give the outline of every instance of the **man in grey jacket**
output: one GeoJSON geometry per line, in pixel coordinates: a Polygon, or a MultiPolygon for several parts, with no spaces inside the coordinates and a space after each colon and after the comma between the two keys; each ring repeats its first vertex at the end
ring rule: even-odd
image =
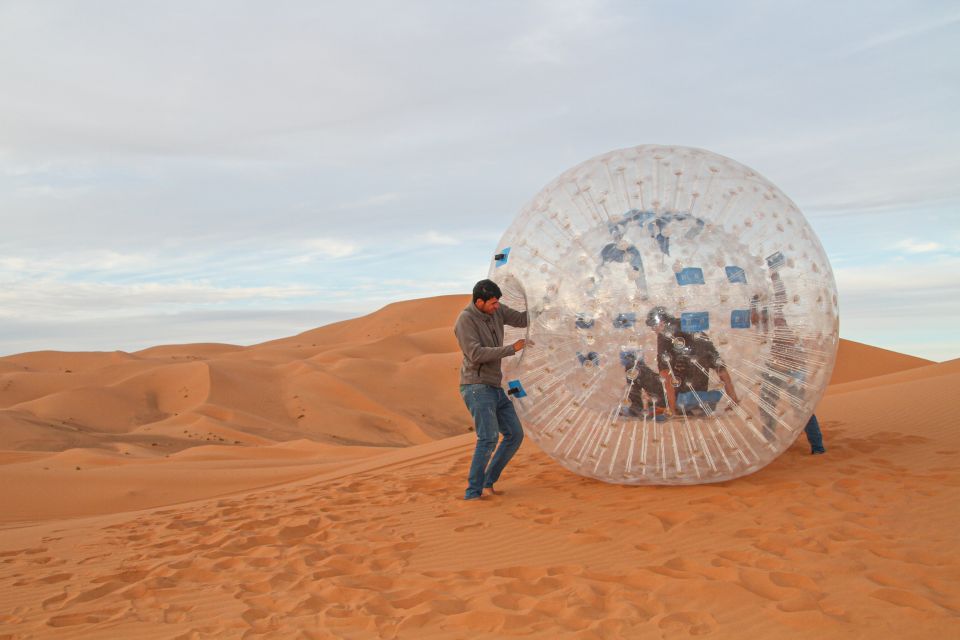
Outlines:
{"type": "Polygon", "coordinates": [[[527,327],[527,312],[520,312],[499,303],[502,293],[497,284],[490,280],[482,280],[474,286],[472,301],[459,315],[454,330],[463,355],[460,377],[460,393],[475,422],[477,442],[470,468],[465,500],[481,499],[484,488],[496,495],[493,486],[523,441],[523,430],[511,400],[501,387],[502,374],[500,360],[512,356],[525,347],[525,340],[519,340],[511,345],[503,346],[503,324],[518,327],[527,327]],[[498,448],[498,433],[503,435],[498,448]]]}

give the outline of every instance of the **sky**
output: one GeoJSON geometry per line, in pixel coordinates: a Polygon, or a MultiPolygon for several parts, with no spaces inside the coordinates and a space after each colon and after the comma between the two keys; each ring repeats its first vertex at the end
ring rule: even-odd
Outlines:
{"type": "Polygon", "coordinates": [[[799,205],[827,251],[838,281],[842,337],[938,361],[960,357],[960,7],[956,2],[610,2],[600,1],[406,2],[0,1],[0,355],[39,350],[134,350],[157,344],[196,342],[257,343],[372,311],[393,301],[470,291],[515,215],[543,186],[572,165],[610,150],[642,144],[672,144],[706,148],[756,169],[799,205]]]}

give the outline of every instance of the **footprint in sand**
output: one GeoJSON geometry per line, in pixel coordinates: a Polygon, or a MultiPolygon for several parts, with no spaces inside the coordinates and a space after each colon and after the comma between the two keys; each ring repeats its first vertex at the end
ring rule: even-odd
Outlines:
{"type": "Polygon", "coordinates": [[[691,635],[705,635],[710,633],[718,626],[715,618],[711,615],[707,613],[691,611],[682,611],[669,614],[663,617],[658,624],[659,628],[668,631],[685,631],[691,635]]]}
{"type": "Polygon", "coordinates": [[[675,527],[680,525],[691,519],[696,515],[692,512],[686,511],[663,511],[659,512],[651,512],[650,514],[659,520],[665,532],[669,531],[675,527]]]}
{"type": "Polygon", "coordinates": [[[576,529],[573,533],[568,536],[568,539],[577,544],[597,544],[610,541],[610,537],[606,535],[604,531],[599,529],[576,529]]]}
{"type": "Polygon", "coordinates": [[[107,621],[122,611],[122,609],[116,608],[114,609],[109,609],[76,613],[59,615],[54,616],[47,620],[47,625],[54,627],[62,627],[73,626],[83,624],[93,624],[107,621]]]}
{"type": "Polygon", "coordinates": [[[941,613],[943,613],[943,608],[926,598],[914,592],[898,589],[884,588],[875,591],[869,594],[871,597],[902,607],[915,609],[919,611],[941,613]]]}

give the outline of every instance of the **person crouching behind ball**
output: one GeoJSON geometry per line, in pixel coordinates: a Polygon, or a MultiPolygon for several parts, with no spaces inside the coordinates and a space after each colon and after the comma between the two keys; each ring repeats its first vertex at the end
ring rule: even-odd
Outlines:
{"type": "Polygon", "coordinates": [[[474,420],[477,441],[469,472],[465,500],[481,499],[484,489],[495,495],[494,485],[523,440],[523,429],[512,402],[502,388],[501,359],[513,356],[525,347],[525,340],[519,340],[510,345],[503,346],[503,328],[505,324],[515,327],[526,327],[528,323],[527,314],[500,304],[501,290],[493,281],[486,279],[478,282],[473,289],[472,301],[460,314],[455,324],[454,331],[463,355],[460,377],[460,393],[474,420]],[[497,447],[499,433],[503,436],[497,447]]]}

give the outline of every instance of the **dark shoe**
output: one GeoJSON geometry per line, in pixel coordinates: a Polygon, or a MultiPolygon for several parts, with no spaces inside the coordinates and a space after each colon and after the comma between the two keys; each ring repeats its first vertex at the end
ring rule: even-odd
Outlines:
{"type": "Polygon", "coordinates": [[[826,453],[826,451],[823,447],[819,449],[814,449],[811,451],[811,455],[815,455],[824,454],[826,453]]]}
{"type": "Polygon", "coordinates": [[[471,500],[478,500],[483,498],[482,494],[480,495],[468,495],[464,497],[464,500],[470,501],[471,500]]]}

